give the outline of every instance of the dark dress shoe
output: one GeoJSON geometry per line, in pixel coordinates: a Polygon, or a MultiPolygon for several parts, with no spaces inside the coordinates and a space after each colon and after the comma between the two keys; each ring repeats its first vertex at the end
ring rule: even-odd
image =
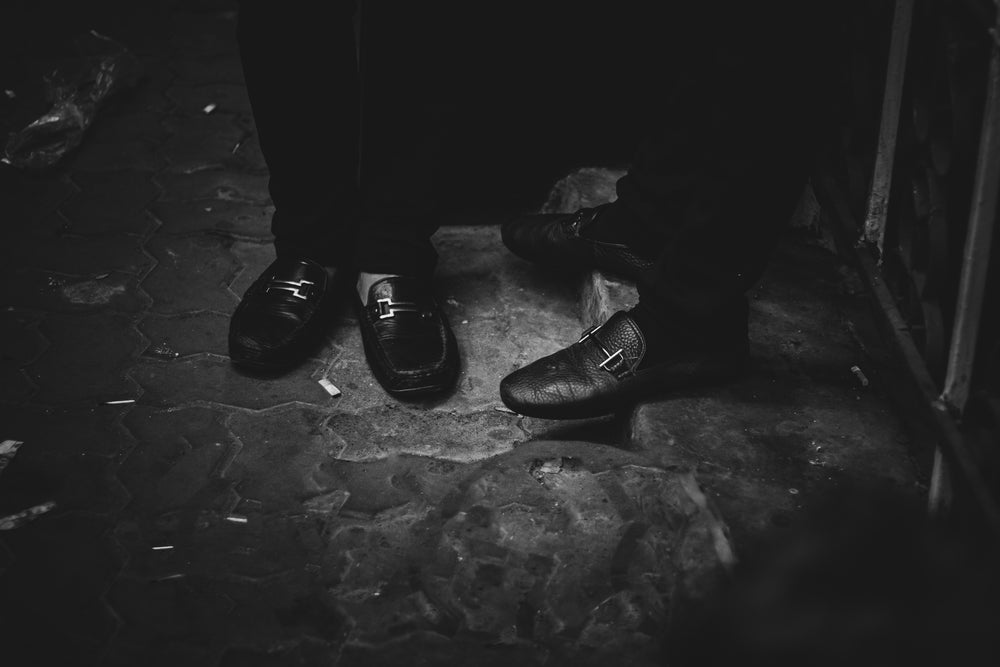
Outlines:
{"type": "Polygon", "coordinates": [[[620,275],[641,284],[653,282],[655,257],[646,256],[624,244],[594,240],[586,237],[586,230],[600,212],[600,207],[581,209],[573,214],[540,214],[523,216],[504,223],[501,228],[502,241],[513,253],[526,260],[560,269],[603,269],[620,275]]]}
{"type": "Polygon", "coordinates": [[[231,317],[229,333],[229,351],[231,360],[237,365],[260,371],[278,371],[286,369],[305,358],[321,340],[330,321],[332,280],[323,266],[309,259],[277,258],[248,289],[231,317]]]}
{"type": "Polygon", "coordinates": [[[602,325],[587,330],[578,342],[551,355],[542,358],[510,374],[501,381],[500,396],[505,405],[519,414],[550,419],[580,419],[612,413],[630,406],[640,399],[668,390],[689,387],[734,376],[747,356],[746,342],[731,349],[697,350],[677,345],[656,364],[642,364],[647,351],[646,338],[636,322],[623,310],[613,315],[602,325]]]}
{"type": "Polygon", "coordinates": [[[456,340],[443,312],[433,297],[428,281],[410,277],[388,277],[372,285],[369,291],[367,306],[363,305],[360,298],[356,299],[365,354],[373,374],[386,391],[396,396],[413,397],[446,391],[455,385],[459,368],[459,356],[456,340]]]}

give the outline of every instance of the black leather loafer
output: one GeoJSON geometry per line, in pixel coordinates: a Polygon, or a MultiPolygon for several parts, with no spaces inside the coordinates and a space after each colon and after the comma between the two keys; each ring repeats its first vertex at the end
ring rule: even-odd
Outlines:
{"type": "Polygon", "coordinates": [[[409,277],[390,277],[380,280],[370,287],[367,307],[356,297],[363,343],[368,364],[379,383],[391,394],[403,397],[413,397],[446,391],[455,385],[459,368],[459,356],[456,340],[443,312],[433,297],[428,281],[409,277]]]}
{"type": "Polygon", "coordinates": [[[305,358],[320,342],[329,324],[333,289],[331,278],[324,267],[308,259],[277,258],[248,289],[231,317],[229,333],[229,354],[233,363],[254,370],[269,372],[284,370],[305,358]]]}
{"type": "Polygon", "coordinates": [[[665,391],[719,380],[736,375],[747,355],[746,345],[729,350],[710,352],[677,348],[664,362],[646,366],[642,364],[647,348],[645,336],[635,321],[623,310],[610,317],[604,324],[587,330],[578,342],[512,373],[500,382],[500,396],[506,406],[519,414],[550,419],[581,419],[612,413],[630,406],[640,399],[665,391]]]}
{"type": "Polygon", "coordinates": [[[605,269],[640,283],[652,282],[656,257],[646,256],[624,244],[593,240],[586,237],[585,230],[600,212],[600,207],[581,209],[573,214],[546,214],[528,215],[510,220],[501,226],[502,241],[513,253],[526,260],[563,269],[605,269]]]}

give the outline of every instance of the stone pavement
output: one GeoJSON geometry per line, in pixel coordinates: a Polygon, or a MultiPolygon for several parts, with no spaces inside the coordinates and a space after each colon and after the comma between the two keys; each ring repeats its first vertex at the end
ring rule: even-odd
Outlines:
{"type": "MultiPolygon", "coordinates": [[[[366,367],[353,314],[346,308],[322,350],[288,375],[267,382],[234,371],[226,356],[227,319],[242,292],[271,258],[266,178],[236,56],[232,10],[179,7],[129,28],[147,76],[104,109],[79,150],[47,173],[27,174],[4,168],[0,351],[0,657],[4,665],[231,665],[658,664],[673,616],[705,596],[759,534],[793,525],[801,507],[833,489],[875,478],[915,495],[921,489],[905,426],[892,410],[880,372],[888,370],[870,337],[863,293],[814,229],[790,232],[753,299],[753,368],[733,385],[652,399],[626,415],[558,423],[513,415],[498,402],[497,384],[507,372],[574,341],[582,329],[635,297],[631,286],[607,275],[553,276],[506,253],[495,226],[446,226],[434,237],[441,256],[437,288],[459,341],[465,365],[456,392],[432,401],[400,403],[383,394],[366,367]],[[318,382],[325,377],[343,393],[332,397],[318,382]],[[868,374],[866,387],[850,369],[856,364],[868,374]]],[[[554,187],[547,209],[566,210],[608,199],[614,171],[584,169],[554,187]]]]}

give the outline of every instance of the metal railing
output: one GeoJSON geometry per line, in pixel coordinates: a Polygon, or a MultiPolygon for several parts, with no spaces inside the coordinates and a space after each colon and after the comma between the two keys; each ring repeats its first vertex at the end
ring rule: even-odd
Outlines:
{"type": "Polygon", "coordinates": [[[1000,356],[1000,331],[996,325],[1000,297],[998,261],[992,232],[996,224],[1000,170],[1000,13],[987,2],[895,0],[891,6],[884,74],[881,80],[877,137],[836,157],[845,167],[839,170],[828,161],[817,183],[833,214],[849,234],[855,234],[854,254],[883,315],[883,321],[921,396],[939,437],[927,496],[930,510],[948,514],[958,494],[964,499],[961,511],[972,511],[1000,536],[1000,384],[996,368],[986,367],[991,355],[1000,356]],[[988,407],[970,416],[970,399],[988,407]]]}

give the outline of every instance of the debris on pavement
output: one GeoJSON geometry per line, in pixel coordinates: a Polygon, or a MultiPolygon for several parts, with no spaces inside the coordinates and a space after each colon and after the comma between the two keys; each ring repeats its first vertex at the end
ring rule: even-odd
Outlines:
{"type": "Polygon", "coordinates": [[[149,355],[162,358],[173,359],[179,357],[181,354],[175,351],[165,342],[161,342],[148,350],[149,355]]]}
{"type": "Polygon", "coordinates": [[[225,520],[234,523],[244,524],[248,523],[248,517],[236,514],[230,514],[225,517],[225,520]]]}
{"type": "Polygon", "coordinates": [[[518,413],[503,406],[495,406],[494,409],[495,411],[513,415],[518,415],[518,413]]]}
{"type": "Polygon", "coordinates": [[[30,522],[40,515],[47,513],[54,509],[57,504],[53,501],[47,501],[11,515],[0,517],[0,530],[10,530],[15,529],[30,522]]]}
{"type": "Polygon", "coordinates": [[[1,162],[20,168],[39,169],[51,166],[81,143],[84,133],[91,125],[98,111],[110,96],[125,86],[134,85],[141,68],[139,61],[121,44],[94,31],[77,36],[74,42],[79,55],[70,62],[55,69],[44,77],[46,95],[52,106],[45,113],[8,139],[1,162]]]}
{"type": "Polygon", "coordinates": [[[118,400],[111,400],[102,402],[103,405],[111,405],[130,404],[135,403],[135,399],[122,399],[118,400]]]}
{"type": "Polygon", "coordinates": [[[21,445],[24,445],[23,441],[9,439],[0,442],[0,474],[8,466],[13,459],[21,445]]]}
{"type": "Polygon", "coordinates": [[[341,395],[342,391],[326,378],[322,378],[317,381],[331,396],[335,397],[341,395]]]}
{"type": "Polygon", "coordinates": [[[202,109],[203,113],[207,115],[212,113],[217,107],[218,106],[214,103],[209,103],[202,109]]]}
{"type": "Polygon", "coordinates": [[[16,98],[16,92],[10,89],[5,89],[5,94],[8,99],[12,99],[16,98]]]}
{"type": "Polygon", "coordinates": [[[171,545],[161,545],[159,546],[154,546],[153,545],[152,550],[156,551],[160,551],[171,550],[175,548],[171,545]]]}
{"type": "Polygon", "coordinates": [[[856,376],[863,387],[867,387],[869,384],[869,380],[858,365],[853,365],[850,369],[852,373],[856,376]]]}

